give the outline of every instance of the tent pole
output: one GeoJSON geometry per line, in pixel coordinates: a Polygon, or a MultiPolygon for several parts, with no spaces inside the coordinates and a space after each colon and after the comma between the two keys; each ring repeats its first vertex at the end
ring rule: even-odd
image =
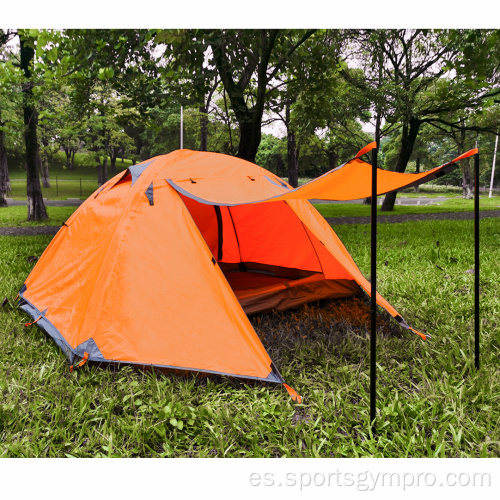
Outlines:
{"type": "Polygon", "coordinates": [[[492,170],[490,185],[489,196],[489,198],[492,198],[493,185],[495,172],[496,157],[497,153],[498,145],[498,133],[497,133],[495,142],[495,146],[493,159],[492,170]]]}
{"type": "Polygon", "coordinates": [[[475,366],[478,370],[480,366],[480,298],[479,289],[480,267],[480,257],[479,252],[480,248],[479,239],[479,170],[479,153],[476,153],[474,160],[475,183],[474,204],[474,218],[475,222],[474,226],[475,260],[474,272],[475,280],[475,366]]]}
{"type": "Polygon", "coordinates": [[[372,150],[372,182],[371,205],[371,312],[370,360],[370,419],[373,432],[375,429],[376,405],[376,311],[376,276],[377,264],[376,266],[377,250],[377,158],[378,148],[372,150]]]}

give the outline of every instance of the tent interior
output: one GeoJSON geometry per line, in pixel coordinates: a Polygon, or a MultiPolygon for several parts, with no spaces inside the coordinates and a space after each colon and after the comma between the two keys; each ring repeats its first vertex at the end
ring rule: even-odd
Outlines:
{"type": "Polygon", "coordinates": [[[244,310],[246,314],[253,314],[271,309],[282,310],[320,299],[347,297],[359,293],[360,287],[352,277],[338,262],[318,239],[302,222],[286,202],[281,201],[230,206],[204,204],[179,193],[199,230],[244,310]],[[328,280],[323,272],[328,267],[328,280]]]}

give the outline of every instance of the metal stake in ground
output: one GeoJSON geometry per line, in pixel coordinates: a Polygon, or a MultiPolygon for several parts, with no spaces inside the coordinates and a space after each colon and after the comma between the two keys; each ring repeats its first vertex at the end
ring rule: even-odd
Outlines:
{"type": "Polygon", "coordinates": [[[372,182],[371,205],[371,325],[370,348],[370,419],[372,426],[372,430],[375,430],[376,402],[376,279],[377,235],[377,157],[378,147],[372,150],[372,182]]]}
{"type": "Polygon", "coordinates": [[[474,226],[475,252],[475,264],[474,268],[475,284],[475,366],[478,370],[480,366],[480,304],[479,288],[480,266],[480,257],[479,252],[480,248],[479,241],[479,227],[480,223],[479,214],[479,152],[474,157],[474,162],[475,184],[474,188],[475,192],[474,197],[474,218],[475,222],[474,226]]]}

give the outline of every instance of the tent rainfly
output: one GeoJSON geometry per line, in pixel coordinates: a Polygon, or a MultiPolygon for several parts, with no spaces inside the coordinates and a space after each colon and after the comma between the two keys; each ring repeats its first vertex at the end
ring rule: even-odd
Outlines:
{"type": "MultiPolygon", "coordinates": [[[[293,189],[279,177],[252,163],[222,154],[181,150],[134,165],[111,179],[85,201],[64,224],[47,248],[26,280],[20,292],[20,306],[63,350],[72,366],[78,360],[80,366],[87,361],[135,364],[232,376],[283,384],[295,401],[302,399],[285,382],[256,334],[247,315],[271,309],[282,310],[320,299],[352,296],[361,289],[370,295],[370,285],[332,228],[307,199],[343,200],[360,199],[371,195],[371,165],[359,158],[375,147],[373,142],[360,151],[355,158],[297,189],[293,189]]],[[[378,170],[377,195],[437,178],[455,167],[455,162],[473,154],[475,149],[444,165],[420,174],[404,174],[378,170]]],[[[426,339],[425,335],[412,329],[391,305],[377,293],[376,300],[402,326],[426,339]]]]}

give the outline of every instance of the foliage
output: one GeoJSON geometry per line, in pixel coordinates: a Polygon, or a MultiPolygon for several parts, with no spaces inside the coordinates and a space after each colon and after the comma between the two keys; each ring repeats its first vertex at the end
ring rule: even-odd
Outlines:
{"type": "MultiPolygon", "coordinates": [[[[445,126],[461,128],[460,119],[453,119],[453,114],[463,109],[474,109],[499,92],[498,85],[499,80],[498,51],[494,46],[499,36],[497,30],[355,30],[351,33],[352,39],[350,57],[362,65],[363,76],[342,72],[347,81],[369,97],[377,111],[387,120],[383,133],[398,129],[401,137],[395,170],[399,172],[405,172],[421,126],[425,123],[437,127],[445,126]]],[[[383,210],[393,210],[396,195],[390,195],[384,200],[383,210]]]]}
{"type": "Polygon", "coordinates": [[[263,134],[256,157],[256,163],[260,166],[272,172],[281,177],[286,177],[286,170],[284,162],[284,156],[286,156],[286,145],[283,139],[280,139],[271,134],[263,134]]]}
{"type": "MultiPolygon", "coordinates": [[[[191,87],[190,95],[199,97],[207,92],[207,75],[217,73],[228,96],[232,110],[239,126],[240,138],[237,155],[251,161],[255,160],[261,138],[261,127],[264,112],[280,84],[280,77],[289,73],[290,68],[300,60],[294,57],[299,48],[311,41],[315,30],[168,30],[160,32],[155,41],[166,45],[165,53],[169,55],[167,75],[191,87]]],[[[317,56],[324,45],[311,43],[310,72],[314,71],[321,58],[317,56]]]]}

